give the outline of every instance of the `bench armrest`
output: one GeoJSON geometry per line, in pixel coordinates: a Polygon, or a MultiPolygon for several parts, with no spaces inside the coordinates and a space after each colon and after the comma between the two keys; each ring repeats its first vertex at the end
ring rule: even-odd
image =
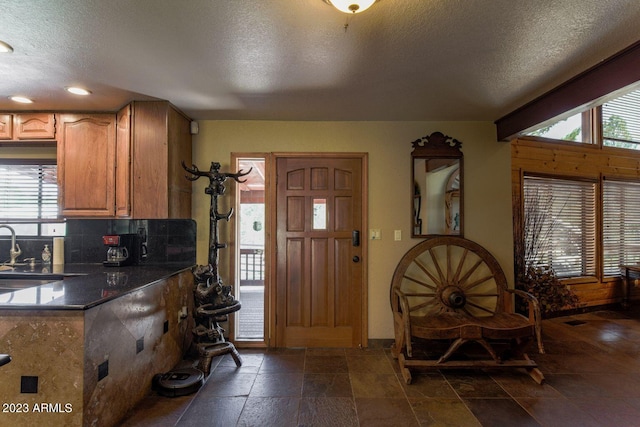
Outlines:
{"type": "Polygon", "coordinates": [[[400,314],[402,318],[404,334],[404,338],[407,354],[410,358],[412,356],[411,335],[410,308],[407,296],[401,290],[396,288],[395,293],[398,298],[400,311],[399,315],[400,314]]]}
{"type": "Polygon", "coordinates": [[[530,293],[517,289],[508,289],[506,291],[524,299],[527,303],[528,309],[528,317],[530,322],[534,324],[539,354],[545,354],[541,333],[541,312],[538,300],[535,296],[530,293]]]}

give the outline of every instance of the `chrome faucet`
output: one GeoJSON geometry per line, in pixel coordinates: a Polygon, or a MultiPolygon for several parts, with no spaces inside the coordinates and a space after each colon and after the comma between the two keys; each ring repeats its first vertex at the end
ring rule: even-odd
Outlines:
{"type": "Polygon", "coordinates": [[[11,266],[15,265],[16,260],[18,256],[22,254],[19,246],[16,242],[16,235],[14,229],[8,225],[1,224],[0,228],[7,228],[11,233],[11,237],[10,260],[10,264],[11,266]]]}

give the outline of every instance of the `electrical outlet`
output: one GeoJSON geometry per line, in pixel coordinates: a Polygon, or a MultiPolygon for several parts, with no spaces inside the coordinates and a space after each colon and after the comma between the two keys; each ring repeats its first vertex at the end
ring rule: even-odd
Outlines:
{"type": "Polygon", "coordinates": [[[401,230],[394,230],[394,240],[397,241],[401,241],[402,239],[402,234],[401,230]]]}
{"type": "Polygon", "coordinates": [[[98,366],[98,381],[102,380],[103,379],[108,376],[109,370],[109,362],[110,361],[106,360],[104,362],[99,365],[98,366]]]}
{"type": "Polygon", "coordinates": [[[21,388],[20,393],[38,393],[38,376],[21,376],[21,388]]]}

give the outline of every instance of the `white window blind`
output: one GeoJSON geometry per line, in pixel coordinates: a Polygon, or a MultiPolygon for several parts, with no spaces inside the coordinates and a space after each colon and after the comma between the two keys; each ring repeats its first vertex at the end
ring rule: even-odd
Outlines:
{"type": "Polygon", "coordinates": [[[10,222],[7,220],[27,220],[56,219],[58,215],[58,190],[56,177],[57,173],[57,165],[53,164],[0,164],[0,222],[10,222]]]}
{"type": "Polygon", "coordinates": [[[603,145],[634,149],[640,149],[640,90],[636,90],[613,100],[602,105],[602,121],[603,145]]]}
{"type": "Polygon", "coordinates": [[[619,266],[623,264],[632,264],[640,262],[640,182],[629,182],[605,180],[603,184],[603,267],[605,276],[615,276],[621,274],[619,266]]]}
{"type": "Polygon", "coordinates": [[[561,278],[589,276],[595,276],[596,266],[595,244],[595,192],[596,184],[592,182],[530,176],[524,176],[524,215],[525,261],[528,263],[550,265],[561,278]]]}

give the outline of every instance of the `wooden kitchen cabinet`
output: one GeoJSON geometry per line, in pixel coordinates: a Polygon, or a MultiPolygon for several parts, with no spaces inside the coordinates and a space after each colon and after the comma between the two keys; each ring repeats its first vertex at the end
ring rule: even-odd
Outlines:
{"type": "Polygon", "coordinates": [[[191,120],[167,101],[136,101],[123,108],[118,114],[118,178],[116,194],[118,216],[126,216],[124,207],[130,203],[130,218],[143,219],[191,218],[191,182],[186,179],[181,165],[182,161],[190,165],[192,152],[190,126],[191,120]],[[124,158],[128,149],[130,154],[130,163],[125,163],[124,158]],[[130,185],[122,182],[128,174],[130,178],[130,185]],[[120,143],[129,137],[128,143],[120,143]],[[127,115],[130,128],[127,130],[127,115]]]}
{"type": "Polygon", "coordinates": [[[21,140],[50,139],[55,139],[55,115],[52,113],[30,113],[28,114],[16,114],[14,117],[14,139],[21,140]]]}
{"type": "Polygon", "coordinates": [[[15,114],[3,113],[0,116],[0,140],[6,141],[25,140],[40,140],[44,139],[51,140],[55,138],[55,113],[19,113],[15,114]]]}
{"type": "Polygon", "coordinates": [[[190,119],[166,101],[136,101],[121,109],[117,114],[59,114],[56,127],[59,194],[62,215],[66,217],[92,217],[148,219],[191,218],[191,182],[187,180],[181,165],[182,161],[190,165],[192,152],[190,126],[190,119]]]}
{"type": "Polygon", "coordinates": [[[63,217],[113,217],[115,212],[116,118],[115,114],[60,114],[57,125],[57,150],[59,193],[59,198],[63,217]]]}
{"type": "Polygon", "coordinates": [[[0,140],[11,140],[13,133],[13,114],[0,114],[0,140]]]}

